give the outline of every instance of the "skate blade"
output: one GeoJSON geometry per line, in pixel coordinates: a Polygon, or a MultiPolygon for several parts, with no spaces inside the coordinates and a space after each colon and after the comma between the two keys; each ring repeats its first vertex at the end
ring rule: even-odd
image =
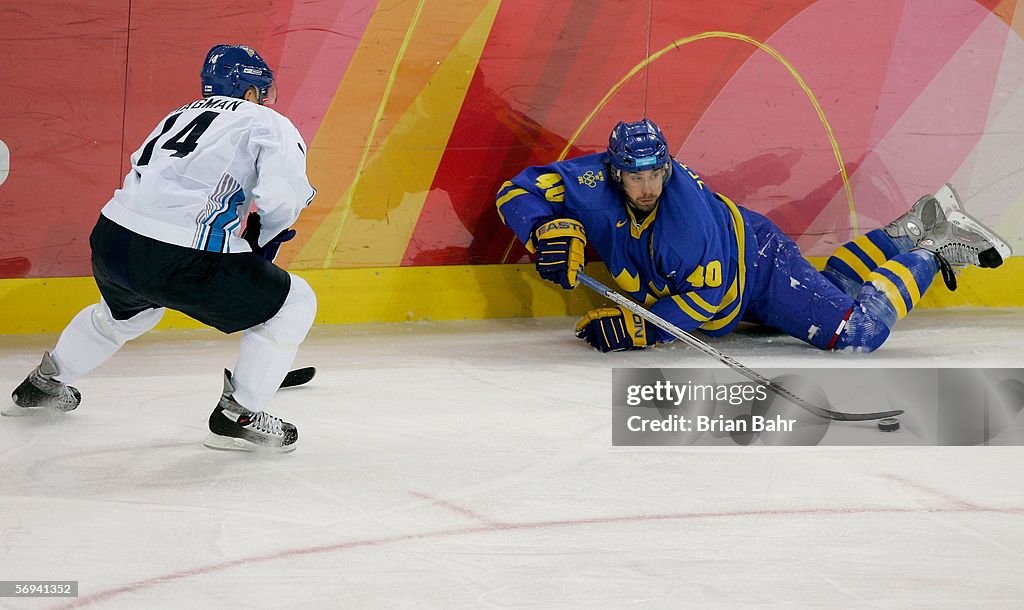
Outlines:
{"type": "Polygon", "coordinates": [[[27,408],[21,407],[15,404],[10,404],[1,409],[0,410],[0,415],[11,417],[19,417],[31,415],[35,412],[39,412],[43,410],[39,408],[27,408]]]}
{"type": "Polygon", "coordinates": [[[961,211],[957,211],[952,213],[947,219],[958,227],[968,229],[981,235],[986,239],[991,242],[1003,260],[1004,261],[1012,255],[1012,250],[1005,240],[1000,237],[996,233],[976,219],[961,211]]]}
{"type": "Polygon", "coordinates": [[[12,403],[0,410],[0,415],[10,417],[41,416],[55,416],[70,412],[62,409],[49,408],[44,406],[26,407],[17,406],[19,405],[12,403]]]}
{"type": "Polygon", "coordinates": [[[965,209],[962,202],[952,184],[947,183],[938,189],[934,195],[935,199],[939,202],[945,216],[948,218],[952,212],[956,211],[963,212],[965,209]]]}
{"type": "Polygon", "coordinates": [[[285,445],[280,447],[274,447],[258,445],[246,440],[238,438],[219,435],[210,432],[204,441],[204,445],[211,449],[229,451],[244,451],[258,453],[265,453],[278,454],[289,453],[295,450],[296,444],[285,445]]]}

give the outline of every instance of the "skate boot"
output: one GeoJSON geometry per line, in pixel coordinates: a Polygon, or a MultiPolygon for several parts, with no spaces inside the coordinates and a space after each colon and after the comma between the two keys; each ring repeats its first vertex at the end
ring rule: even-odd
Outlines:
{"type": "Polygon", "coordinates": [[[297,430],[295,426],[263,411],[253,412],[239,404],[233,397],[234,388],[229,377],[225,376],[223,393],[209,420],[210,433],[204,443],[208,447],[214,449],[251,451],[260,450],[282,453],[293,451],[297,440],[297,430]]]}
{"type": "Polygon", "coordinates": [[[952,211],[946,220],[939,223],[918,242],[918,248],[934,253],[946,284],[951,291],[956,289],[956,273],[969,266],[977,266],[983,268],[997,268],[1013,253],[1010,246],[989,228],[978,220],[961,211],[952,211]]]}
{"type": "Polygon", "coordinates": [[[55,379],[60,372],[48,351],[44,353],[41,363],[12,393],[13,405],[6,408],[2,411],[3,415],[14,416],[27,414],[37,410],[44,410],[62,412],[72,411],[79,406],[81,399],[79,390],[55,379]]]}
{"type": "Polygon", "coordinates": [[[909,237],[916,244],[928,233],[934,231],[938,224],[947,218],[954,212],[963,212],[964,208],[953,186],[947,183],[942,186],[934,195],[925,195],[916,202],[907,213],[892,222],[883,229],[892,238],[909,237]]]}

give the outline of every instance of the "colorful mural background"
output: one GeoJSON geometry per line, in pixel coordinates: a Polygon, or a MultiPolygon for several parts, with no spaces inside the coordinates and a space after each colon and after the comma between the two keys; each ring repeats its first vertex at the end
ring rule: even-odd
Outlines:
{"type": "Polygon", "coordinates": [[[6,96],[0,107],[0,209],[5,220],[0,248],[0,278],[89,275],[87,236],[98,212],[127,171],[127,158],[165,111],[197,97],[199,61],[214,42],[245,42],[259,49],[278,70],[282,112],[292,118],[310,145],[310,175],[320,194],[298,225],[299,236],[278,262],[297,270],[523,263],[526,253],[499,222],[492,200],[499,184],[523,167],[601,149],[614,122],[649,115],[664,128],[677,157],[696,169],[713,188],[775,219],[810,255],[827,255],[836,244],[891,219],[919,196],[951,180],[972,212],[997,228],[1019,252],[1024,240],[1024,46],[1021,39],[1024,17],[1015,0],[762,0],[716,4],[687,0],[541,2],[537,0],[352,0],[324,2],[234,0],[219,3],[106,0],[74,6],[59,2],[17,0],[0,8],[0,40],[6,96]]]}

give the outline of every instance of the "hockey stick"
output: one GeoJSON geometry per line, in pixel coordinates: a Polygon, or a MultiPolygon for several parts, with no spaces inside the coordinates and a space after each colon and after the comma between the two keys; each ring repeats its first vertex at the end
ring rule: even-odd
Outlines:
{"type": "MultiPolygon", "coordinates": [[[[282,382],[280,388],[286,388],[293,387],[305,384],[312,380],[316,372],[315,367],[303,367],[288,372],[282,382]]],[[[230,370],[225,369],[225,373],[229,379],[232,374],[230,370]]]]}
{"type": "Polygon", "coordinates": [[[904,410],[895,410],[865,413],[851,413],[826,409],[815,405],[801,398],[776,382],[747,367],[731,357],[653,313],[640,305],[619,294],[587,275],[581,270],[577,275],[581,283],[615,303],[622,306],[695,348],[714,358],[753,381],[763,385],[769,390],[813,414],[826,419],[841,421],[867,421],[902,415],[904,410]]]}
{"type": "Polygon", "coordinates": [[[286,388],[293,387],[305,384],[312,380],[316,372],[315,367],[304,367],[289,371],[282,382],[280,388],[286,388]]]}

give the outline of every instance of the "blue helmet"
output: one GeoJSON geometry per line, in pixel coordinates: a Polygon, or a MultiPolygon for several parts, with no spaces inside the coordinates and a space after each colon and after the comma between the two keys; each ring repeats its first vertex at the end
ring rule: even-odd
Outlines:
{"type": "Polygon", "coordinates": [[[660,128],[647,118],[634,122],[619,122],[610,134],[607,151],[610,165],[615,170],[633,172],[654,169],[667,165],[671,171],[671,157],[668,150],[668,144],[660,128]]]}
{"type": "Polygon", "coordinates": [[[253,49],[244,45],[216,45],[208,52],[201,71],[202,93],[204,97],[219,95],[237,98],[243,98],[250,85],[258,90],[261,103],[273,104],[276,99],[276,87],[272,71],[262,57],[253,49]]]}

